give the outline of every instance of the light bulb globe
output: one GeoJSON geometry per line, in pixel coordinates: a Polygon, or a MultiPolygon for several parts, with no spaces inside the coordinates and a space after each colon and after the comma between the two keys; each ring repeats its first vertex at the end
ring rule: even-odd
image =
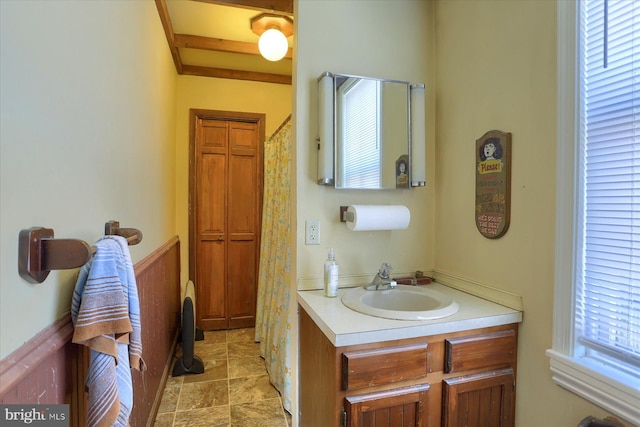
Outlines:
{"type": "Polygon", "coordinates": [[[281,32],[274,28],[269,28],[259,37],[258,47],[261,54],[264,58],[270,61],[278,61],[284,57],[288,50],[288,44],[286,36],[281,32]]]}

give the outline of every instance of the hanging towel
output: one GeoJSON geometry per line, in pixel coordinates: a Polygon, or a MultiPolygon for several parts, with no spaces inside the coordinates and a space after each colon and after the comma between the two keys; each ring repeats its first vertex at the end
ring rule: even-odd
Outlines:
{"type": "Polygon", "coordinates": [[[133,393],[130,368],[142,371],[146,369],[142,356],[140,313],[137,287],[127,241],[122,236],[106,236],[95,242],[96,253],[80,270],[73,295],[71,311],[74,328],[73,342],[88,346],[91,350],[89,370],[85,387],[88,392],[88,409],[87,426],[128,426],[133,402],[133,393]]]}

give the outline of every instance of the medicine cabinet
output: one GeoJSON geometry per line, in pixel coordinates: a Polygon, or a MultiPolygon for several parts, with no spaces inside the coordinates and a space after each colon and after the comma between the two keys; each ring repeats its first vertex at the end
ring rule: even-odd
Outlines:
{"type": "Polygon", "coordinates": [[[324,73],[318,80],[319,117],[318,158],[318,184],[333,185],[338,189],[404,189],[424,185],[424,119],[424,85],[412,85],[408,82],[332,73],[324,73]],[[418,128],[422,129],[421,136],[415,132],[418,128]]]}

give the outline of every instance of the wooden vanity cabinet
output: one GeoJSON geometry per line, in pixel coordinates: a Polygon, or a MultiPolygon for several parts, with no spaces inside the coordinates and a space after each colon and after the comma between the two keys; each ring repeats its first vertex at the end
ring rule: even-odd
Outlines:
{"type": "Polygon", "coordinates": [[[299,377],[300,427],[358,427],[363,426],[386,427],[457,427],[481,425],[491,427],[513,427],[514,423],[517,338],[517,324],[470,330],[448,334],[350,346],[336,348],[304,310],[299,306],[299,377]]]}

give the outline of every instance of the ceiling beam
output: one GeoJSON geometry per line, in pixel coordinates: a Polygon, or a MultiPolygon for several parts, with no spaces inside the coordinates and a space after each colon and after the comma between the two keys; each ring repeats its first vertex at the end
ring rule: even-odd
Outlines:
{"type": "Polygon", "coordinates": [[[263,82],[270,83],[283,84],[292,85],[292,76],[268,73],[253,72],[249,71],[226,69],[189,65],[184,65],[182,74],[206,77],[212,77],[263,82]]]}
{"type": "Polygon", "coordinates": [[[178,74],[182,74],[182,70],[183,66],[179,52],[175,44],[174,33],[171,22],[166,2],[166,0],[155,0],[155,2],[170,50],[178,74]]]}
{"type": "MultiPolygon", "coordinates": [[[[235,53],[256,55],[260,55],[257,44],[248,42],[236,41],[183,34],[174,34],[175,46],[179,48],[188,48],[235,53]]],[[[289,48],[285,58],[292,59],[292,48],[289,48]]]]}
{"type": "Polygon", "coordinates": [[[293,0],[195,0],[195,1],[226,6],[230,6],[263,11],[268,12],[278,12],[293,16],[293,0]]]}
{"type": "MultiPolygon", "coordinates": [[[[259,54],[256,44],[180,34],[175,34],[172,25],[167,5],[166,0],[154,0],[156,5],[170,50],[178,74],[254,81],[292,85],[292,76],[277,74],[218,68],[183,64],[179,52],[179,47],[212,50],[225,51],[234,53],[259,54]]],[[[247,4],[256,4],[264,6],[266,0],[227,0],[223,1],[207,0],[194,0],[210,3],[229,5],[247,8],[247,4]]],[[[278,4],[290,3],[292,12],[292,0],[268,0],[271,3],[276,3],[276,9],[278,4]]],[[[292,49],[288,50],[287,58],[292,58],[292,49]]],[[[287,10],[268,9],[283,12],[287,10]]]]}

